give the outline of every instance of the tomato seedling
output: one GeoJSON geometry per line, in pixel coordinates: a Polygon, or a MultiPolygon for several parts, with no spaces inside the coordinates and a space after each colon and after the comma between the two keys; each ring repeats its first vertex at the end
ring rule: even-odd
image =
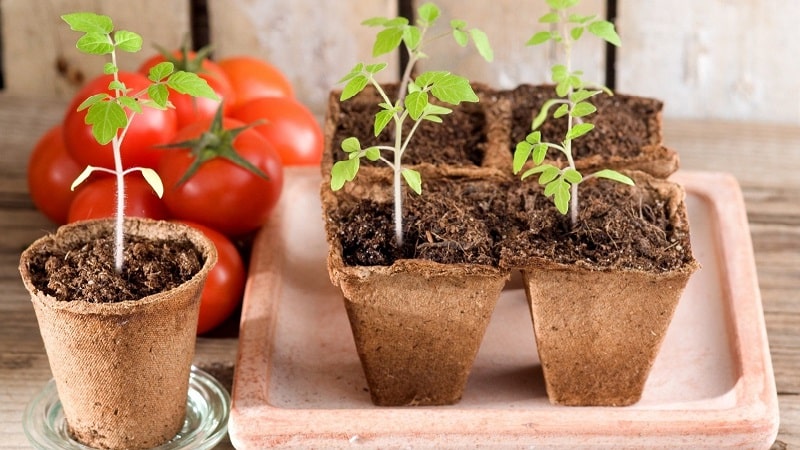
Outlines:
{"type": "Polygon", "coordinates": [[[115,238],[115,269],[121,273],[123,266],[123,230],[125,207],[125,185],[124,176],[138,171],[160,197],[163,192],[163,185],[158,175],[152,168],[142,167],[124,168],[121,153],[121,147],[135,115],[143,113],[144,108],[165,109],[169,107],[169,89],[185,94],[216,99],[216,95],[207,82],[193,73],[174,70],[174,65],[169,62],[160,63],[151,68],[148,77],[150,84],[138,92],[126,85],[119,76],[116,51],[137,52],[142,49],[142,37],[136,33],[124,30],[115,31],[111,17],[90,13],[74,13],[61,16],[71,29],[84,34],[77,40],[76,48],[85,53],[95,55],[110,55],[110,61],[104,65],[104,74],[113,76],[107,88],[112,92],[102,92],[91,95],[78,105],[77,110],[87,109],[85,121],[91,126],[92,134],[100,145],[110,145],[113,153],[114,169],[89,165],[73,182],[72,189],[78,186],[96,171],[114,174],[116,179],[115,238]]]}
{"type": "Polygon", "coordinates": [[[522,180],[539,173],[539,183],[545,187],[544,194],[552,198],[558,211],[565,215],[569,210],[572,227],[576,226],[578,214],[578,185],[592,177],[605,178],[630,185],[634,182],[628,177],[614,170],[604,169],[585,176],[576,169],[571,145],[574,140],[589,133],[595,126],[583,119],[596,111],[596,107],[589,101],[592,97],[605,92],[612,96],[611,90],[604,86],[588,85],[582,78],[582,71],[572,69],[571,52],[573,44],[587,31],[616,46],[622,44],[613,24],[594,15],[585,16],[569,13],[569,8],[577,5],[580,0],[546,0],[552,10],[539,19],[540,23],[555,24],[558,30],[537,32],[528,40],[527,45],[537,45],[550,41],[560,45],[565,63],[553,65],[551,71],[557,97],[545,102],[532,123],[532,132],[516,145],[513,161],[513,172],[518,175],[530,157],[535,165],[521,174],[522,180]],[[559,105],[551,117],[555,119],[567,116],[567,131],[561,144],[543,141],[539,128],[545,121],[554,105],[559,105]],[[554,149],[563,153],[567,160],[567,166],[563,168],[544,162],[548,149],[554,149]]]}
{"type": "Polygon", "coordinates": [[[395,239],[399,247],[403,244],[402,221],[402,179],[416,194],[421,195],[422,183],[420,172],[402,166],[402,157],[419,125],[424,120],[441,124],[443,115],[451,113],[452,109],[429,102],[431,96],[450,105],[458,105],[462,102],[475,102],[479,100],[472,88],[468,79],[445,71],[425,71],[412,80],[413,67],[420,59],[426,56],[422,51],[425,43],[450,33],[459,45],[466,46],[471,38],[481,56],[489,62],[493,59],[492,49],[484,32],[475,28],[467,29],[465,21],[451,20],[449,32],[429,39],[426,35],[435,24],[440,14],[439,8],[434,3],[427,3],[418,7],[416,23],[411,25],[404,17],[391,18],[379,17],[364,20],[363,25],[382,27],[374,42],[372,55],[376,57],[394,51],[403,43],[408,52],[408,60],[398,87],[398,96],[393,102],[374,76],[388,66],[384,63],[368,64],[358,63],[340,82],[346,82],[339,100],[344,101],[357,95],[369,85],[373,85],[383,101],[379,105],[381,109],[374,118],[374,133],[377,137],[390,123],[394,123],[394,144],[386,146],[381,145],[362,148],[358,138],[350,137],[343,140],[341,147],[348,155],[347,159],[335,163],[331,170],[331,188],[335,191],[341,189],[345,183],[354,180],[358,172],[361,158],[365,157],[371,161],[381,160],[393,169],[393,186],[395,239]],[[414,122],[407,134],[403,134],[403,123],[409,118],[414,122]],[[393,156],[389,160],[382,155],[382,151],[392,152],[393,156]]]}

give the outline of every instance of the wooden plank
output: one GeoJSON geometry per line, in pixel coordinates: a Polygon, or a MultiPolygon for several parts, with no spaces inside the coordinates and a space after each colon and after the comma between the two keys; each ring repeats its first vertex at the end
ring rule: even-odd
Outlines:
{"type": "Polygon", "coordinates": [[[800,3],[792,0],[676,0],[667,2],[658,0],[618,0],[618,25],[624,45],[618,50],[617,71],[617,87],[619,91],[657,97],[665,100],[665,116],[677,118],[712,118],[800,124],[800,80],[793,69],[794,58],[787,56],[800,54],[800,40],[788,38],[795,34],[800,13],[800,3]]]}
{"type": "Polygon", "coordinates": [[[103,61],[100,57],[81,54],[74,46],[79,34],[71,30],[59,17],[63,14],[72,12],[89,11],[111,16],[117,29],[128,29],[142,35],[144,42],[144,50],[136,54],[127,54],[120,57],[119,64],[123,70],[134,70],[148,57],[157,52],[153,46],[157,44],[166,48],[177,47],[189,30],[189,0],[139,0],[135,2],[87,0],[53,0],[41,1],[19,0],[3,0],[0,4],[4,48],[3,52],[6,92],[39,97],[70,98],[84,82],[102,73],[103,61]]]}
{"type": "MultiPolygon", "coordinates": [[[[357,62],[372,62],[371,51],[375,30],[359,24],[365,19],[377,16],[393,17],[397,15],[397,2],[393,0],[376,0],[368,2],[356,0],[295,0],[291,1],[227,0],[208,0],[210,38],[217,59],[237,55],[249,55],[264,59],[285,73],[294,86],[296,97],[318,115],[323,115],[330,89],[342,87],[336,84],[357,62]]],[[[378,60],[390,63],[390,67],[380,74],[380,80],[396,80],[396,53],[378,60]]]]}
{"type": "MultiPolygon", "coordinates": [[[[421,61],[420,68],[426,69],[447,70],[475,81],[480,81],[499,88],[512,88],[522,83],[542,83],[550,81],[550,67],[563,61],[553,45],[526,46],[525,44],[535,32],[549,30],[548,25],[538,23],[538,19],[549,10],[544,1],[503,0],[465,2],[461,0],[438,0],[434,2],[443,10],[438,25],[445,28],[451,19],[460,19],[467,22],[468,27],[477,27],[487,33],[495,54],[494,62],[487,63],[479,56],[471,44],[465,48],[458,47],[449,36],[432,42],[426,52],[431,59],[421,61]]],[[[574,46],[572,59],[573,69],[584,70],[584,80],[600,83],[605,83],[605,47],[601,41],[593,36],[585,36],[574,46]]],[[[603,17],[605,13],[604,0],[585,0],[572,11],[579,14],[597,14],[603,17]]],[[[414,10],[427,0],[413,0],[414,10]]]]}

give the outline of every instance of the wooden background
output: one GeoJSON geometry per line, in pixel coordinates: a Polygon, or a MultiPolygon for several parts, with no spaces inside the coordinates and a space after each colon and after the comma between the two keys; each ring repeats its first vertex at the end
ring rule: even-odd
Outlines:
{"type": "MultiPolygon", "coordinates": [[[[58,15],[83,9],[112,15],[119,27],[139,31],[146,41],[144,52],[123,60],[121,66],[132,69],[155,51],[152,44],[175,48],[184,36],[194,31],[196,43],[212,43],[217,58],[240,54],[257,56],[269,60],[287,74],[296,87],[298,97],[314,111],[321,114],[327,93],[356,62],[368,59],[374,30],[358,24],[364,18],[379,15],[389,16],[416,6],[417,0],[103,0],[0,0],[4,87],[8,93],[65,98],[74,93],[82,80],[98,73],[99,67],[94,58],[81,55],[74,49],[75,35],[60,20],[58,15]]],[[[595,39],[584,39],[576,50],[575,61],[590,80],[604,81],[610,69],[617,91],[662,98],[667,118],[710,118],[800,124],[800,78],[793,69],[800,51],[800,41],[793,32],[800,19],[800,2],[793,0],[583,0],[580,11],[603,14],[610,6],[624,44],[608,62],[604,46],[595,39]]],[[[525,47],[524,42],[542,26],[535,22],[545,10],[545,1],[518,0],[439,0],[444,19],[459,18],[486,31],[495,48],[496,60],[488,65],[470,49],[463,50],[442,39],[428,49],[435,66],[501,87],[512,87],[519,83],[547,81],[552,60],[552,47],[525,47]]]]}

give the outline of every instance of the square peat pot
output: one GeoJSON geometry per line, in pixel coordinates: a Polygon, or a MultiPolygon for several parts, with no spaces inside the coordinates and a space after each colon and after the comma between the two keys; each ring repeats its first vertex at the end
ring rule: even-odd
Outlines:
{"type": "Polygon", "coordinates": [[[455,405],[430,407],[380,407],[372,405],[340,293],[329,281],[326,266],[327,245],[323,232],[319,200],[320,179],[319,168],[292,168],[287,171],[282,203],[255,242],[242,315],[229,430],[232,443],[239,449],[259,449],[273,446],[304,448],[401,447],[470,448],[576,447],[587,448],[769,448],[778,433],[778,404],[749,230],[742,196],[736,180],[728,174],[680,171],[671,178],[686,187],[694,255],[703,267],[690,278],[639,402],[628,407],[576,407],[551,405],[546,395],[525,296],[518,279],[509,282],[498,301],[461,401],[455,405]]]}

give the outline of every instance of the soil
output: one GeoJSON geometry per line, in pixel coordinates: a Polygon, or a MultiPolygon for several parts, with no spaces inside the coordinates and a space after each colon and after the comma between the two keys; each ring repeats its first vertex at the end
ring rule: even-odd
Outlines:
{"type": "MultiPolygon", "coordinates": [[[[621,95],[609,96],[605,94],[599,94],[589,100],[597,108],[597,112],[587,116],[586,121],[595,124],[595,130],[573,141],[573,155],[576,159],[598,154],[610,157],[630,158],[639,155],[643,147],[661,143],[661,132],[657,129],[658,117],[663,106],[662,102],[652,98],[621,95]]],[[[531,131],[532,120],[538,113],[545,101],[556,97],[554,87],[547,85],[521,85],[503,94],[511,99],[512,111],[511,150],[512,154],[517,143],[523,140],[531,131]]],[[[551,114],[540,128],[544,141],[556,143],[562,142],[566,133],[567,125],[567,118],[553,119],[551,114]]],[[[548,159],[558,160],[563,157],[558,151],[549,151],[548,159]]],[[[550,114],[556,110],[553,106],[550,114]]]]}
{"type": "Polygon", "coordinates": [[[499,243],[504,236],[505,187],[497,182],[445,179],[441,180],[423,180],[423,193],[419,196],[404,188],[403,213],[404,245],[397,247],[394,234],[393,205],[392,201],[379,203],[371,200],[360,200],[340,201],[339,207],[332,210],[330,220],[338,225],[338,237],[342,243],[344,264],[369,266],[380,265],[390,265],[398,259],[420,258],[446,264],[465,263],[498,266],[500,253],[499,243]]]}
{"type": "MultiPolygon", "coordinates": [[[[454,111],[442,117],[442,124],[425,120],[420,124],[403,156],[403,164],[408,165],[419,164],[423,162],[461,166],[478,166],[482,163],[486,149],[486,136],[485,131],[486,119],[483,107],[480,103],[463,103],[458,106],[442,104],[454,111]],[[418,149],[433,149],[422,154],[418,149]]],[[[394,125],[392,121],[378,137],[374,136],[374,116],[381,109],[378,105],[380,101],[373,87],[368,87],[358,95],[341,103],[341,107],[333,140],[334,161],[345,159],[346,153],[341,150],[341,142],[348,137],[354,136],[358,138],[363,148],[374,145],[394,145],[394,125]]],[[[394,98],[397,86],[389,86],[385,88],[390,98],[394,98]]],[[[405,135],[414,122],[408,118],[404,123],[405,135]]],[[[384,165],[384,162],[373,162],[363,159],[361,164],[373,164],[384,165]]],[[[381,152],[385,158],[391,159],[392,155],[387,152],[381,152]]]]}
{"type": "Polygon", "coordinates": [[[573,229],[568,216],[559,213],[536,182],[508,179],[501,182],[446,180],[428,181],[421,196],[404,192],[404,244],[401,249],[395,245],[391,202],[379,203],[369,200],[340,203],[340,208],[330,211],[332,221],[340,223],[338,237],[342,243],[344,263],[348,265],[390,265],[399,258],[421,258],[443,263],[469,263],[514,268],[528,267],[532,258],[543,258],[565,264],[584,262],[595,268],[615,268],[664,272],[683,267],[692,261],[688,229],[675,230],[671,224],[668,200],[640,187],[631,187],[606,180],[591,179],[581,184],[579,224],[573,229]]]}
{"type": "Polygon", "coordinates": [[[613,269],[627,269],[658,272],[665,272],[684,267],[692,261],[689,229],[675,229],[672,223],[667,199],[637,185],[633,187],[606,180],[591,179],[581,184],[579,191],[579,216],[577,226],[572,228],[569,216],[560,214],[555,208],[551,199],[545,197],[537,183],[520,183],[509,195],[509,222],[513,223],[514,238],[508,240],[502,247],[502,265],[510,267],[525,267],[529,260],[539,257],[562,264],[585,263],[594,268],[613,269]]]}
{"type": "Polygon", "coordinates": [[[119,273],[114,269],[113,234],[109,233],[93,241],[64,248],[47,248],[47,253],[36,254],[30,264],[33,286],[61,301],[73,301],[78,300],[96,303],[109,303],[140,299],[153,294],[171,289],[187,281],[203,267],[203,257],[189,241],[153,240],[136,236],[126,236],[123,271],[119,273]]]}

